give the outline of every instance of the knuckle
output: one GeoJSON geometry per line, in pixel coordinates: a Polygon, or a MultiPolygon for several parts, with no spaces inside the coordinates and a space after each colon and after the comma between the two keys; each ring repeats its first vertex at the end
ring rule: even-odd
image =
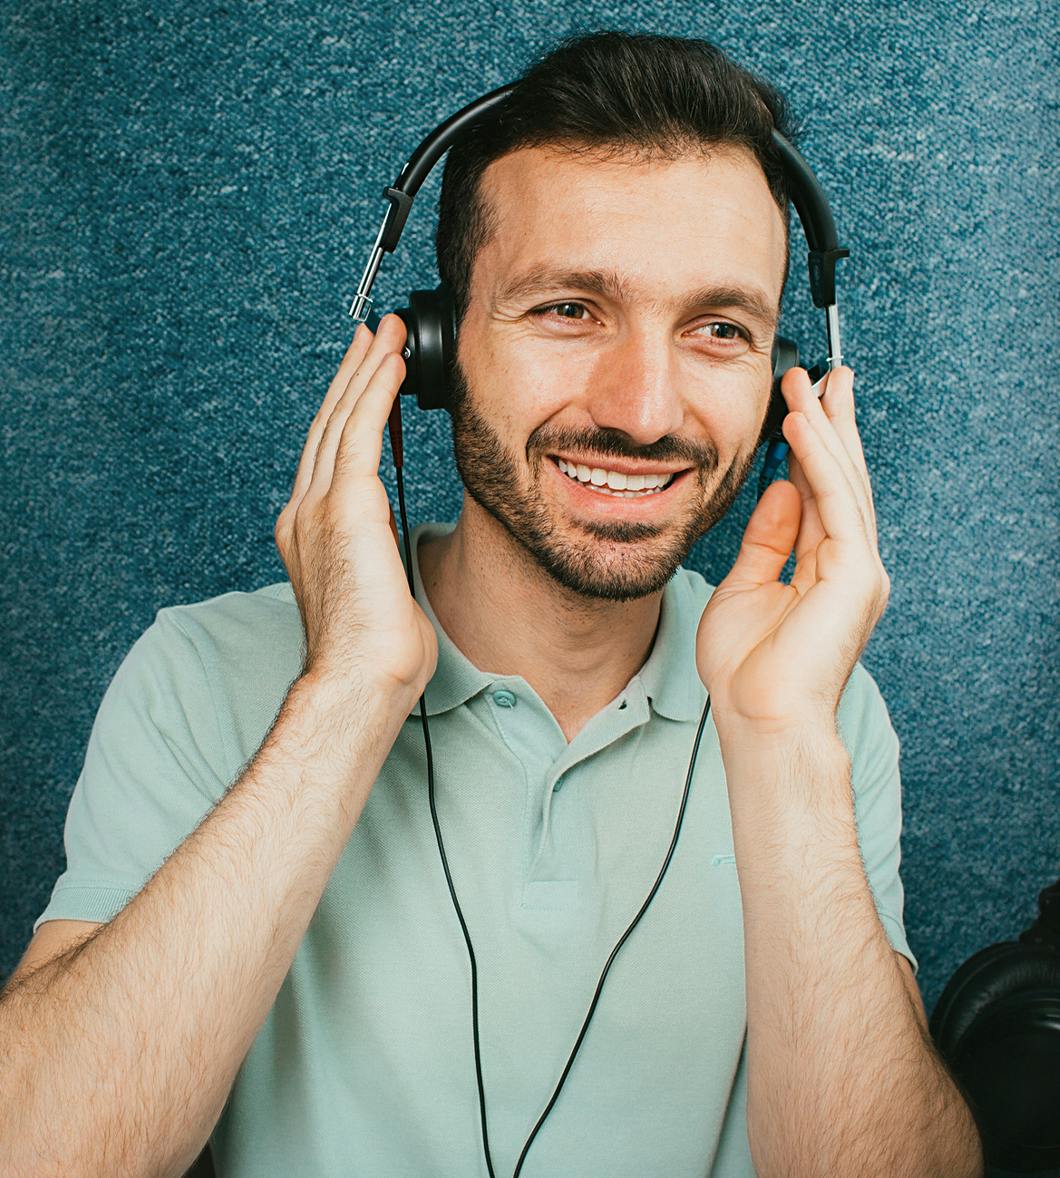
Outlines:
{"type": "Polygon", "coordinates": [[[336,420],[341,411],[343,402],[340,400],[330,414],[327,420],[323,425],[320,432],[320,440],[318,446],[318,450],[330,442],[335,426],[336,420]]]}
{"type": "Polygon", "coordinates": [[[300,525],[303,531],[319,524],[326,513],[324,496],[319,494],[311,494],[307,492],[300,503],[295,516],[295,522],[296,526],[300,525]]]}
{"type": "Polygon", "coordinates": [[[391,360],[396,354],[392,350],[382,356],[378,364],[372,373],[369,382],[370,386],[374,389],[380,382],[389,380],[391,373],[391,360]]]}
{"type": "Polygon", "coordinates": [[[309,534],[317,527],[320,513],[320,502],[315,498],[311,498],[308,491],[290,515],[289,531],[294,543],[298,542],[299,537],[305,538],[309,534]]]}
{"type": "Polygon", "coordinates": [[[351,473],[356,463],[357,451],[357,439],[356,430],[347,425],[342,434],[335,454],[334,465],[335,474],[346,474],[351,473]]]}

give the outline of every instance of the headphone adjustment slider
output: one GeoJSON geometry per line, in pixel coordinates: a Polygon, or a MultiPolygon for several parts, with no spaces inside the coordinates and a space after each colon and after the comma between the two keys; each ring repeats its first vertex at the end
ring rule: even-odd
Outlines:
{"type": "Polygon", "coordinates": [[[381,249],[392,253],[398,244],[412,205],[412,196],[400,188],[389,186],[383,190],[383,196],[392,203],[385,217],[378,244],[381,249]]]}

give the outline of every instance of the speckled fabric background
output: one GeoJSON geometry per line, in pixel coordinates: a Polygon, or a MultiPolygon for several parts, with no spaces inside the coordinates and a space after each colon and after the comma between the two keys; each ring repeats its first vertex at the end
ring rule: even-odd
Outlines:
{"type": "MultiPolygon", "coordinates": [[[[346,310],[384,210],[381,191],[427,131],[476,95],[512,79],[562,34],[602,27],[710,37],[787,93],[803,128],[799,142],[830,196],[851,259],[839,265],[846,357],[858,374],[859,423],[874,486],[882,557],[893,581],[891,601],[862,659],[880,685],[903,745],[905,921],[929,1011],[955,967],[982,946],[1016,936],[1035,916],[1037,892],[1060,875],[1060,794],[1057,771],[1057,317],[1056,8],[1039,3],[887,4],[858,0],[660,6],[459,0],[449,5],[4,3],[2,11],[0,276],[2,369],[3,710],[0,719],[0,975],[12,970],[63,866],[62,825],[96,708],[120,660],[160,607],[272,582],[286,575],[271,538],[310,423],[351,334],[346,310]]],[[[455,519],[461,501],[447,418],[405,407],[409,519],[455,519]]],[[[375,294],[384,310],[435,280],[432,246],[440,168],[418,197],[398,255],[386,257],[375,294]]],[[[752,505],[756,471],[727,517],[686,561],[716,584],[730,568],[752,505]]],[[[782,326],[813,356],[823,349],[823,324],[808,300],[802,256],[796,252],[782,326]]]]}

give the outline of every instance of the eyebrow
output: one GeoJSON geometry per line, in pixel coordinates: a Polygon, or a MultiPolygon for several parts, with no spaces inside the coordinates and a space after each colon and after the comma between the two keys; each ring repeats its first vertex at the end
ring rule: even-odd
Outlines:
{"type": "MultiPolygon", "coordinates": [[[[495,295],[495,305],[549,292],[559,288],[583,290],[619,301],[633,301],[633,290],[616,272],[608,270],[571,270],[537,266],[504,282],[495,295]]],[[[778,310],[760,289],[726,282],[709,284],[678,299],[667,301],[652,299],[646,302],[651,309],[663,309],[671,305],[685,311],[700,307],[709,308],[732,307],[740,308],[769,328],[775,328],[778,320],[778,310]]]]}

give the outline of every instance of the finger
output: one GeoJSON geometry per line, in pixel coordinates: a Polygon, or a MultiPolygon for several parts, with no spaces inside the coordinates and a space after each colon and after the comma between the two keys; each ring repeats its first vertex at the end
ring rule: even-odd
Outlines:
{"type": "Polygon", "coordinates": [[[816,562],[815,557],[817,547],[826,535],[817,507],[814,494],[794,452],[790,450],[787,457],[788,477],[799,493],[801,501],[801,523],[795,546],[796,568],[791,581],[807,579],[811,585],[815,579],[816,562]]]}
{"type": "Polygon", "coordinates": [[[756,586],[777,581],[790,555],[798,527],[798,499],[791,485],[786,480],[779,480],[770,484],[756,504],[746,525],[737,558],[719,588],[756,586]]]}
{"type": "Polygon", "coordinates": [[[859,478],[867,498],[871,504],[871,484],[856,420],[854,389],[855,373],[847,366],[843,365],[829,373],[826,379],[824,394],[820,400],[821,407],[841,441],[850,460],[851,468],[859,478]]]}
{"type": "Polygon", "coordinates": [[[855,373],[844,365],[834,371],[836,379],[828,378],[825,395],[820,402],[851,458],[853,467],[861,480],[868,507],[867,522],[874,537],[876,533],[876,523],[872,484],[856,420],[856,409],[853,389],[855,373]]]}
{"type": "Polygon", "coordinates": [[[291,504],[296,507],[309,485],[315,464],[316,456],[325,427],[333,409],[348,385],[351,377],[363,360],[374,337],[369,328],[362,322],[357,328],[352,340],[328,389],[325,397],[310,426],[297,469],[290,497],[291,504]]]}
{"type": "Polygon", "coordinates": [[[842,369],[830,371],[819,386],[816,395],[805,368],[796,368],[785,374],[781,385],[790,411],[801,412],[820,437],[826,448],[833,456],[851,482],[852,491],[857,485],[852,460],[846,449],[822,403],[828,392],[834,374],[842,369]]]}
{"type": "Polygon", "coordinates": [[[867,496],[871,497],[871,487],[855,416],[854,373],[849,367],[842,365],[827,373],[823,379],[823,389],[814,405],[813,398],[806,398],[805,405],[796,406],[806,413],[808,419],[822,434],[853,483],[857,481],[867,496]],[[825,422],[831,426],[832,434],[823,429],[825,422]]]}
{"type": "MultiPolygon", "coordinates": [[[[785,374],[784,382],[791,376],[790,383],[782,388],[791,411],[800,413],[816,434],[823,448],[832,458],[849,490],[850,496],[866,531],[871,531],[873,526],[870,520],[872,508],[867,489],[867,476],[863,478],[856,468],[852,458],[817,396],[813,392],[808,373],[801,367],[785,374]]],[[[841,368],[829,372],[825,380],[825,392],[835,374],[845,371],[841,368]]],[[[846,368],[851,378],[853,373],[846,368]]]]}
{"type": "Polygon", "coordinates": [[[840,464],[802,411],[793,411],[787,415],[782,426],[783,435],[797,458],[814,496],[821,523],[828,537],[855,546],[863,545],[865,538],[865,523],[848,477],[841,468],[840,464]]]}
{"type": "Polygon", "coordinates": [[[350,480],[378,475],[382,449],[382,433],[406,371],[403,358],[395,353],[387,353],[346,419],[334,464],[332,483],[337,487],[350,480]]]}
{"type": "MultiPolygon", "coordinates": [[[[362,396],[372,384],[383,365],[401,349],[405,338],[405,328],[401,318],[392,313],[385,316],[365,357],[352,376],[347,388],[331,413],[322,435],[309,488],[306,494],[315,498],[325,494],[334,477],[336,456],[340,448],[342,436],[348,420],[362,396]]],[[[374,469],[378,471],[378,457],[374,469]]]]}
{"type": "Polygon", "coordinates": [[[875,513],[871,480],[856,420],[856,408],[854,390],[855,373],[847,366],[843,365],[827,374],[825,392],[820,402],[825,413],[842,442],[851,462],[851,468],[860,481],[867,505],[866,522],[874,537],[876,530],[875,513]]]}
{"type": "Polygon", "coordinates": [[[854,373],[848,366],[842,365],[826,374],[824,393],[820,400],[822,408],[841,439],[854,467],[864,469],[864,455],[856,424],[855,412],[854,383],[854,373]]]}

